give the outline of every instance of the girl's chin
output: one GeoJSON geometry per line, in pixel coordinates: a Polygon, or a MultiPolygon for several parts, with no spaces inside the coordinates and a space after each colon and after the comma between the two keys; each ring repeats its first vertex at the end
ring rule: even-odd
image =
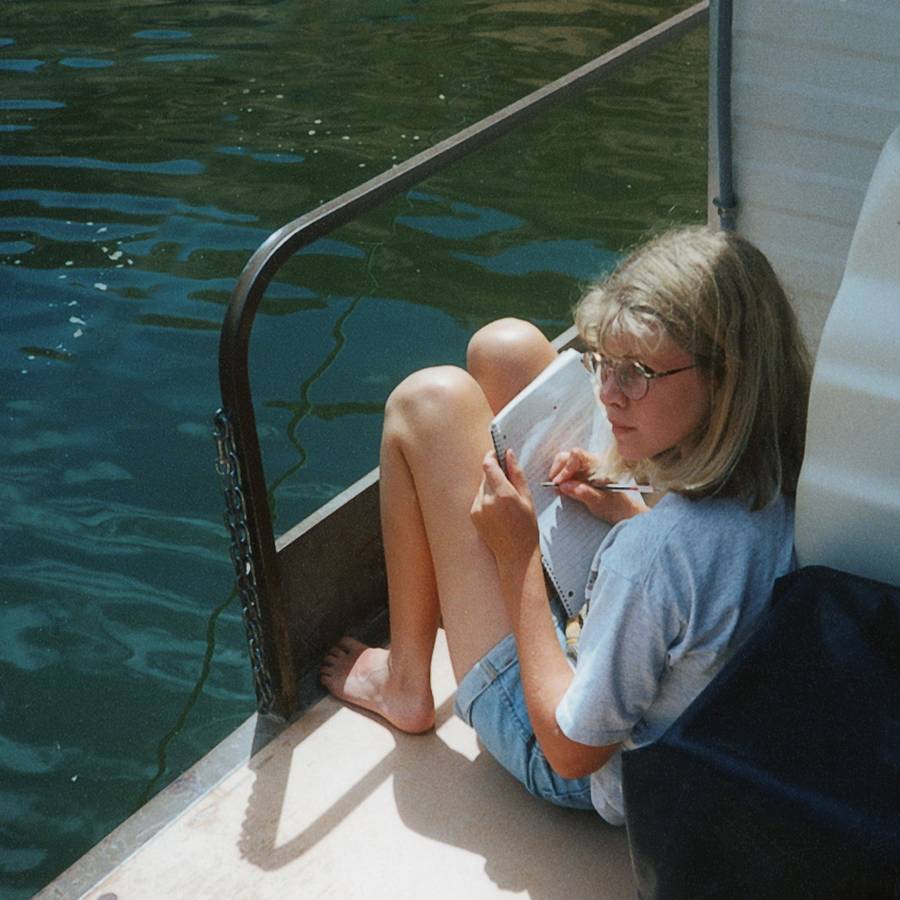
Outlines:
{"type": "Polygon", "coordinates": [[[619,457],[626,462],[635,462],[646,457],[624,436],[616,437],[616,450],[619,457]]]}
{"type": "Polygon", "coordinates": [[[679,445],[656,447],[649,445],[645,442],[629,440],[629,436],[625,434],[616,437],[616,450],[618,455],[623,461],[633,464],[643,460],[660,460],[668,457],[680,449],[679,445]]]}

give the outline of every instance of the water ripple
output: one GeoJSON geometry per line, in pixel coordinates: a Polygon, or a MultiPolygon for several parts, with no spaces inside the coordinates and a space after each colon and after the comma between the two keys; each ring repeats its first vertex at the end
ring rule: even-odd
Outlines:
{"type": "Polygon", "coordinates": [[[470,239],[497,232],[506,232],[523,226],[525,220],[493,208],[477,206],[418,191],[412,191],[407,194],[409,199],[421,203],[443,206],[447,211],[446,215],[440,216],[413,214],[397,216],[396,222],[410,228],[440,237],[464,240],[470,239]]]}
{"type": "Polygon", "coordinates": [[[209,53],[164,53],[150,55],[143,57],[143,62],[154,63],[183,62],[202,61],[216,59],[219,54],[209,53]]]}
{"type": "MultiPolygon", "coordinates": [[[[86,241],[97,242],[102,239],[97,232],[97,227],[94,222],[89,225],[81,222],[67,221],[51,218],[22,216],[0,217],[0,229],[9,232],[15,231],[26,232],[53,240],[69,243],[86,241]]],[[[104,230],[102,240],[107,241],[133,236],[136,230],[134,226],[110,223],[101,226],[104,230]]]]}
{"type": "Polygon", "coordinates": [[[230,212],[214,206],[198,206],[192,205],[177,197],[152,196],[129,194],[89,193],[55,190],[13,190],[0,191],[0,201],[18,201],[36,204],[44,208],[57,209],[95,209],[107,212],[119,212],[140,215],[161,215],[184,214],[213,219],[219,221],[243,222],[247,223],[258,221],[258,216],[251,213],[230,212]]]}
{"type": "Polygon", "coordinates": [[[136,32],[132,36],[146,40],[158,40],[162,41],[171,40],[180,40],[188,38],[192,36],[192,32],[183,30],[163,29],[149,29],[136,32]]]}
{"type": "Polygon", "coordinates": [[[45,60],[29,59],[8,59],[4,60],[0,60],[0,71],[8,71],[33,72],[45,64],[45,60]]]}
{"type": "Polygon", "coordinates": [[[55,156],[0,156],[0,166],[67,168],[91,170],[173,175],[182,176],[193,176],[201,174],[206,168],[203,164],[194,160],[179,159],[153,163],[135,163],[107,160],[85,157],[55,156]]]}
{"type": "MultiPolygon", "coordinates": [[[[0,255],[8,256],[25,254],[34,248],[35,245],[24,241],[16,241],[12,242],[0,242],[0,255]]],[[[2,227],[2,222],[0,222],[0,227],[2,227]]]]}
{"type": "MultiPolygon", "coordinates": [[[[112,557],[152,553],[187,557],[197,562],[204,560],[214,564],[222,563],[223,526],[217,521],[185,516],[161,516],[159,511],[92,497],[59,497],[35,504],[34,499],[26,496],[13,497],[7,488],[6,493],[8,506],[2,529],[8,533],[33,531],[48,543],[60,545],[85,557],[112,557]]],[[[133,480],[131,473],[99,463],[90,468],[65,470],[64,482],[68,484],[133,480]]]]}
{"type": "Polygon", "coordinates": [[[115,65],[115,61],[88,57],[66,57],[59,60],[59,64],[68,68],[83,69],[98,69],[111,67],[115,65]]]}
{"type": "Polygon", "coordinates": [[[540,272],[552,272],[576,276],[583,280],[596,277],[614,268],[620,256],[594,241],[558,240],[553,241],[529,242],[512,247],[490,257],[458,252],[451,253],[451,257],[472,263],[490,271],[506,275],[522,276],[540,272]]]}
{"type": "Polygon", "coordinates": [[[31,110],[54,109],[61,109],[67,106],[66,102],[46,99],[18,99],[4,100],[0,99],[0,110],[31,110]]]}

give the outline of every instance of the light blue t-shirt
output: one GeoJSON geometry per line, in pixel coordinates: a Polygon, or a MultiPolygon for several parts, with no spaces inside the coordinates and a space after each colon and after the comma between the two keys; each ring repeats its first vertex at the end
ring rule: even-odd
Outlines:
{"type": "MultiPolygon", "coordinates": [[[[588,584],[589,609],[578,645],[578,660],[573,681],[556,712],[559,727],[569,738],[595,747],[620,742],[626,750],[657,739],[709,682],[753,630],[769,600],[775,579],[795,568],[793,549],[793,504],[782,496],[756,513],[734,498],[711,498],[694,501],[669,493],[652,510],[616,525],[598,550],[588,584]]],[[[602,817],[615,825],[624,823],[620,750],[591,779],[592,802],[602,817]]]]}

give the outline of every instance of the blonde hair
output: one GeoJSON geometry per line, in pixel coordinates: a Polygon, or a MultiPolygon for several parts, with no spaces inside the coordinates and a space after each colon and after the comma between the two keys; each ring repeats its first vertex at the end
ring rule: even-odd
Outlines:
{"type": "Polygon", "coordinates": [[[709,411],[682,453],[672,450],[651,459],[626,462],[613,451],[606,463],[612,475],[630,473],[661,488],[698,498],[715,494],[741,497],[753,510],[763,507],[779,493],[794,494],[803,454],[811,361],[789,301],[767,258],[751,243],[736,233],[696,227],[664,233],[627,257],[607,280],[589,290],[576,308],[576,325],[587,346],[600,352],[625,340],[647,351],[667,337],[693,357],[711,385],[709,411]]]}

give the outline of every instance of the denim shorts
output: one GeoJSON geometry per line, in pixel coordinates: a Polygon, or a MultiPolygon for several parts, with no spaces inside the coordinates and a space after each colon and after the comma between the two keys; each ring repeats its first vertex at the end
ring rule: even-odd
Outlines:
{"type": "MultiPolygon", "coordinates": [[[[458,687],[455,704],[456,714],[474,728],[483,747],[534,795],[561,806],[583,809],[593,809],[590,794],[590,776],[569,780],[556,774],[547,761],[536,740],[527,711],[514,635],[509,635],[484,656],[464,677],[458,687]]],[[[554,612],[561,644],[565,647],[564,616],[559,606],[554,612]]]]}

